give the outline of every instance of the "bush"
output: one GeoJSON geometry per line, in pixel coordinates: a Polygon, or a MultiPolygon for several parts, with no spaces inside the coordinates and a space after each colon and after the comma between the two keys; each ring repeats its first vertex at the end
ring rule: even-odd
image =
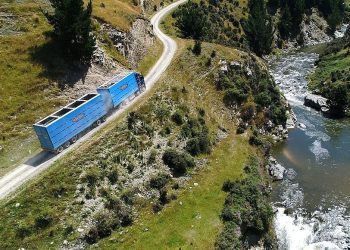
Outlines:
{"type": "Polygon", "coordinates": [[[29,236],[31,233],[31,231],[29,227],[24,225],[19,225],[16,230],[16,237],[21,238],[19,239],[24,239],[24,238],[29,236]]]}
{"type": "Polygon", "coordinates": [[[88,168],[83,176],[83,181],[88,183],[88,186],[94,186],[99,178],[100,178],[100,173],[101,175],[99,168],[95,166],[88,168]]]}
{"type": "Polygon", "coordinates": [[[156,176],[151,178],[150,183],[150,187],[153,188],[160,190],[161,189],[169,182],[170,177],[169,175],[164,173],[161,173],[156,176]]]}
{"type": "Polygon", "coordinates": [[[171,116],[173,122],[174,122],[178,125],[182,125],[184,121],[183,120],[183,114],[181,112],[177,111],[171,116]]]}
{"type": "Polygon", "coordinates": [[[194,167],[195,164],[193,159],[190,155],[183,153],[181,153],[173,149],[169,149],[167,150],[166,150],[162,157],[164,164],[168,166],[174,174],[178,175],[182,175],[186,173],[187,172],[187,168],[192,167],[194,167]]]}
{"type": "Polygon", "coordinates": [[[240,90],[234,87],[231,87],[231,88],[225,91],[224,99],[223,100],[225,104],[225,105],[230,106],[237,104],[239,105],[243,103],[247,98],[247,95],[240,90]]]}
{"type": "Polygon", "coordinates": [[[194,46],[192,50],[193,54],[198,55],[196,56],[200,55],[202,50],[201,45],[201,41],[197,40],[195,40],[195,42],[194,46]]]}
{"type": "Polygon", "coordinates": [[[42,229],[46,228],[50,226],[53,220],[53,219],[50,215],[46,214],[45,214],[38,216],[35,220],[35,227],[38,229],[42,229]]]}
{"type": "Polygon", "coordinates": [[[224,222],[229,221],[233,221],[235,216],[234,215],[231,208],[230,207],[230,206],[225,205],[222,211],[221,216],[221,217],[224,222]]]}
{"type": "Polygon", "coordinates": [[[159,199],[160,204],[164,205],[168,203],[169,201],[168,194],[167,196],[167,191],[165,189],[161,189],[163,190],[160,190],[160,194],[159,199]]]}
{"type": "Polygon", "coordinates": [[[117,167],[113,167],[108,173],[107,177],[112,185],[116,183],[118,179],[118,172],[117,167]]]}
{"type": "Polygon", "coordinates": [[[108,236],[111,235],[112,231],[113,227],[114,229],[117,224],[118,226],[119,221],[114,219],[112,216],[112,214],[106,211],[102,211],[95,215],[95,218],[97,233],[100,239],[108,236]]]}

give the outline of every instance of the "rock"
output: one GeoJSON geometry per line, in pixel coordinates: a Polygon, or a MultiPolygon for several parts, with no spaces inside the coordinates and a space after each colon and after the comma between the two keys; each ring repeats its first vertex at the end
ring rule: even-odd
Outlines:
{"type": "Polygon", "coordinates": [[[234,69],[241,69],[241,64],[240,63],[235,61],[231,61],[230,63],[230,67],[234,69]]]}
{"type": "Polygon", "coordinates": [[[220,67],[220,71],[224,73],[227,73],[228,72],[228,68],[227,65],[224,65],[220,67]]]}
{"type": "Polygon", "coordinates": [[[76,230],[80,233],[82,233],[84,230],[85,229],[79,228],[76,230]]]}
{"type": "Polygon", "coordinates": [[[246,67],[246,74],[249,78],[250,77],[253,75],[252,70],[248,67],[246,67]]]}
{"type": "Polygon", "coordinates": [[[269,159],[269,163],[266,168],[267,168],[270,175],[275,181],[283,180],[284,176],[285,172],[286,174],[286,169],[281,165],[279,164],[275,158],[271,157],[269,159]]]}
{"type": "Polygon", "coordinates": [[[15,206],[17,209],[20,205],[20,203],[16,203],[15,206]]]}
{"type": "Polygon", "coordinates": [[[269,170],[270,175],[272,176],[274,180],[283,180],[285,171],[286,171],[284,167],[282,165],[278,164],[274,165],[270,165],[269,170]]]}
{"type": "Polygon", "coordinates": [[[298,123],[298,127],[302,129],[306,129],[307,128],[305,124],[301,123],[298,123]]]}
{"type": "Polygon", "coordinates": [[[287,170],[285,174],[285,177],[289,180],[294,180],[296,178],[297,174],[295,170],[290,168],[290,169],[287,170]]]}
{"type": "Polygon", "coordinates": [[[63,243],[63,245],[68,245],[68,241],[66,240],[64,240],[63,243]]]}
{"type": "Polygon", "coordinates": [[[315,109],[319,111],[323,108],[328,108],[327,101],[329,101],[325,98],[321,96],[312,94],[309,94],[305,96],[304,101],[304,105],[315,109]]]}
{"type": "Polygon", "coordinates": [[[199,184],[198,183],[194,183],[194,186],[198,186],[199,184]]]}

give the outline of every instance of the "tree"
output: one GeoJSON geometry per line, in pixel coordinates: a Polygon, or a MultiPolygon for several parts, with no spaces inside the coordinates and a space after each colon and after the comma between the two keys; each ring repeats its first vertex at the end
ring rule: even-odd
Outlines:
{"type": "Polygon", "coordinates": [[[271,52],[272,41],[273,37],[273,31],[271,19],[266,10],[265,1],[263,0],[250,0],[249,3],[250,14],[245,27],[245,31],[249,44],[251,48],[258,56],[262,56],[263,54],[267,54],[271,52]]]}
{"type": "Polygon", "coordinates": [[[195,42],[194,46],[192,50],[193,53],[198,56],[199,55],[201,54],[201,49],[202,51],[201,45],[201,41],[199,40],[195,40],[195,42]]]}
{"type": "Polygon", "coordinates": [[[58,43],[66,57],[70,59],[88,62],[92,56],[95,46],[95,39],[91,33],[92,29],[91,24],[92,4],[90,0],[85,10],[83,0],[50,0],[51,4],[54,9],[53,15],[47,12],[45,14],[50,24],[54,26],[54,31],[52,35],[53,39],[58,43]]]}
{"type": "Polygon", "coordinates": [[[290,36],[293,24],[292,23],[292,18],[290,10],[288,5],[287,5],[283,12],[282,16],[278,25],[279,30],[281,35],[283,39],[287,39],[290,36]]]}
{"type": "Polygon", "coordinates": [[[349,104],[350,100],[347,88],[345,84],[337,83],[339,84],[332,84],[328,91],[326,95],[328,99],[328,103],[330,107],[330,110],[333,116],[338,117],[343,117],[346,109],[349,104]]]}
{"type": "Polygon", "coordinates": [[[207,17],[203,12],[200,6],[196,3],[189,1],[189,2],[180,7],[174,14],[176,18],[176,22],[175,24],[179,29],[184,37],[188,38],[192,38],[198,40],[202,38],[204,34],[204,30],[207,26],[207,17]]]}

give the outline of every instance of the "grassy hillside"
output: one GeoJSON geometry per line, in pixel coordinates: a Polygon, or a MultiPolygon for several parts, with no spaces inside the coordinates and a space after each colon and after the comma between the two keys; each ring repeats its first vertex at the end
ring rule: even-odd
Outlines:
{"type": "MultiPolygon", "coordinates": [[[[48,7],[48,2],[44,1],[35,2],[27,0],[19,1],[0,0],[0,69],[1,73],[0,78],[1,83],[0,94],[0,176],[3,175],[30,155],[40,150],[38,142],[33,133],[32,126],[34,122],[50,113],[66,102],[56,96],[61,91],[54,83],[58,77],[64,76],[67,71],[67,64],[61,57],[55,44],[53,44],[48,34],[52,29],[40,10],[48,7]]],[[[100,1],[93,1],[94,6],[93,15],[99,19],[110,23],[119,29],[125,31],[129,29],[133,21],[141,12],[140,7],[135,5],[133,1],[100,1]]],[[[161,52],[161,47],[158,43],[154,51],[150,49],[149,55],[140,66],[141,70],[147,72],[148,63],[152,63],[161,52]]],[[[110,53],[113,58],[125,65],[125,59],[113,48],[106,43],[105,49],[110,53]]]]}
{"type": "Polygon", "coordinates": [[[349,82],[350,78],[350,34],[349,31],[344,38],[335,40],[323,48],[323,50],[317,63],[317,69],[309,77],[309,86],[310,90],[318,94],[320,94],[328,98],[331,109],[332,115],[341,117],[345,114],[349,115],[350,101],[350,86],[349,82]]]}
{"type": "MultiPolygon", "coordinates": [[[[71,245],[79,238],[91,240],[91,237],[104,237],[99,230],[99,225],[106,229],[123,230],[133,218],[135,226],[125,229],[136,234],[127,234],[125,248],[132,244],[139,245],[141,241],[133,242],[137,235],[146,240],[145,244],[151,248],[153,242],[161,233],[160,228],[173,233],[169,223],[177,217],[165,215],[172,214],[182,216],[174,227],[176,233],[168,238],[163,236],[160,242],[170,246],[183,246],[195,244],[200,248],[209,248],[213,246],[217,232],[221,227],[219,216],[225,196],[221,189],[222,182],[227,178],[240,179],[246,156],[254,150],[249,146],[247,136],[235,136],[235,127],[230,110],[225,107],[222,102],[223,94],[217,91],[213,82],[213,73],[217,70],[219,58],[242,60],[243,52],[211,44],[204,44],[202,56],[195,56],[187,49],[192,42],[181,41],[177,57],[170,68],[160,81],[150,100],[141,99],[133,110],[128,110],[129,115],[121,118],[109,125],[86,144],[55,164],[39,178],[26,185],[14,199],[1,205],[0,214],[1,221],[0,232],[0,248],[5,249],[58,247],[66,239],[71,245]],[[206,129],[213,144],[212,153],[208,155],[204,154],[195,157],[197,168],[188,170],[188,175],[194,179],[179,178],[171,179],[166,186],[166,196],[170,205],[161,205],[166,207],[159,217],[151,212],[152,203],[159,204],[159,192],[149,187],[150,180],[160,174],[170,174],[169,170],[161,160],[163,152],[168,148],[176,148],[181,151],[190,138],[183,137],[184,130],[202,134],[206,129]],[[211,66],[204,66],[213,49],[218,53],[211,66]],[[177,125],[172,118],[174,113],[183,114],[183,125],[177,125]],[[146,234],[142,230],[142,220],[151,228],[146,234]],[[177,197],[176,201],[169,201],[177,197]],[[119,208],[114,210],[116,204],[119,208]]],[[[112,235],[113,242],[103,240],[102,245],[120,244],[119,239],[125,238],[118,233],[112,235]]]]}

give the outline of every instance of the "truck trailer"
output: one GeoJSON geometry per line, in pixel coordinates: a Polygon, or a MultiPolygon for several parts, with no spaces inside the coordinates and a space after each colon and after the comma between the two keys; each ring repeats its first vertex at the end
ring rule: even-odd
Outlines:
{"type": "Polygon", "coordinates": [[[101,124],[109,113],[120,107],[122,103],[133,96],[136,96],[145,89],[145,84],[143,76],[139,73],[127,71],[117,75],[97,89],[97,93],[93,93],[87,94],[64,107],[36,123],[33,126],[41,145],[44,150],[59,153],[77,140],[83,133],[92,128],[101,124]]]}

